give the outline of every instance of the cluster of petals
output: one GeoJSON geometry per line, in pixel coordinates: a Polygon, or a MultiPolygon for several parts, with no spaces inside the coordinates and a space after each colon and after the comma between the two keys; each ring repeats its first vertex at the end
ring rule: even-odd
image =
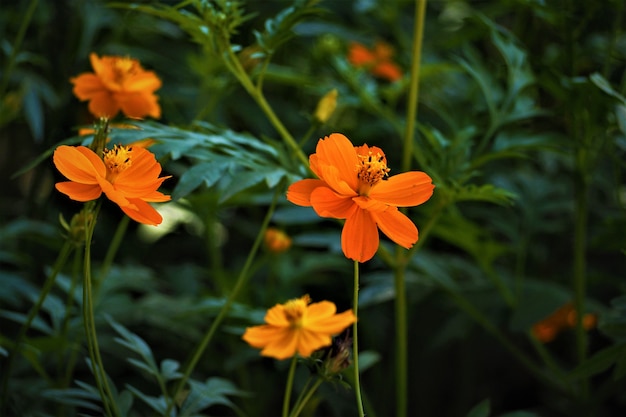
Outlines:
{"type": "Polygon", "coordinates": [[[303,357],[309,357],[314,351],[332,344],[332,336],[338,334],[355,322],[356,318],[351,310],[336,314],[336,305],[329,301],[324,301],[312,303],[308,295],[299,298],[290,300],[284,304],[278,304],[268,310],[265,316],[265,324],[247,328],[243,336],[244,340],[253,347],[262,349],[261,355],[275,358],[280,360],[290,358],[297,354],[303,357]]]}
{"type": "Polygon", "coordinates": [[[69,146],[63,145],[56,149],[53,156],[53,161],[58,170],[70,181],[59,182],[55,186],[57,190],[76,201],[85,202],[97,199],[104,193],[108,199],[117,204],[127,216],[138,222],[150,225],[159,225],[162,221],[162,216],[148,203],[169,201],[171,197],[163,194],[157,190],[165,179],[170,177],[159,177],[162,168],[151,152],[140,146],[116,146],[110,150],[105,150],[103,158],[99,157],[95,152],[84,146],[69,146]]]}
{"type": "Polygon", "coordinates": [[[402,78],[403,74],[399,66],[392,60],[393,56],[393,50],[389,45],[381,41],[377,41],[371,49],[360,43],[354,42],[349,44],[347,60],[354,66],[367,68],[374,76],[385,79],[392,82],[396,81],[402,78]]]}
{"type": "Polygon", "coordinates": [[[129,57],[109,56],[98,57],[94,52],[89,56],[94,73],[84,73],[70,79],[74,86],[73,91],[76,97],[82,101],[89,101],[88,109],[94,116],[112,118],[120,112],[131,118],[143,118],[148,116],[158,119],[161,115],[161,109],[158,103],[158,97],[153,93],[161,87],[161,81],[154,72],[143,69],[138,61],[129,57]]]}
{"type": "MultiPolygon", "coordinates": [[[[540,341],[544,343],[550,342],[556,338],[558,334],[567,329],[575,328],[577,324],[577,313],[573,302],[568,302],[546,317],[533,325],[531,329],[532,334],[540,341]]],[[[595,326],[597,322],[597,315],[589,313],[582,316],[582,325],[585,330],[589,330],[595,326]]]]}
{"type": "Polygon", "coordinates": [[[341,239],[343,252],[347,258],[361,262],[365,262],[374,256],[379,246],[378,228],[394,242],[408,250],[418,239],[418,230],[414,223],[405,215],[399,211],[398,207],[410,207],[424,203],[432,196],[434,188],[431,178],[423,172],[413,171],[387,177],[389,171],[383,151],[379,147],[364,145],[355,147],[348,138],[341,134],[335,133],[318,141],[315,154],[310,155],[310,167],[319,179],[305,179],[292,184],[287,191],[287,199],[296,205],[313,207],[317,214],[322,217],[345,219],[341,239]]]}

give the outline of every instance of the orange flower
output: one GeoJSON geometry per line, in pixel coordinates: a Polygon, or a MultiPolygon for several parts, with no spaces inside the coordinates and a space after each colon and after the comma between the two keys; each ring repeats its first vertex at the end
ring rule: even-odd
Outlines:
{"type": "Polygon", "coordinates": [[[302,206],[312,206],[319,216],[346,219],[342,233],[342,248],[346,257],[361,262],[365,262],[373,257],[379,246],[379,237],[377,227],[394,242],[408,249],[418,240],[418,230],[411,220],[399,211],[398,207],[416,206],[428,200],[433,193],[434,186],[430,177],[422,172],[414,171],[400,174],[385,179],[389,171],[383,151],[379,147],[365,145],[356,147],[342,134],[334,133],[318,142],[315,154],[310,155],[310,168],[320,179],[305,179],[292,184],[287,191],[287,199],[293,203],[302,206]]]}
{"type": "Polygon", "coordinates": [[[253,347],[262,348],[261,355],[272,357],[282,360],[293,356],[297,353],[303,357],[308,357],[317,349],[331,345],[332,341],[331,336],[339,333],[355,322],[356,318],[351,310],[336,314],[336,307],[334,303],[326,301],[310,304],[311,300],[307,294],[299,299],[293,299],[283,304],[278,304],[268,310],[265,316],[265,325],[247,328],[242,338],[253,347]]]}
{"type": "Polygon", "coordinates": [[[374,75],[381,78],[386,79],[392,82],[401,79],[403,75],[399,66],[392,61],[393,51],[388,44],[379,41],[375,43],[373,50],[371,50],[365,46],[357,42],[352,42],[349,47],[347,60],[356,67],[365,67],[374,75]]]}
{"type": "Polygon", "coordinates": [[[270,251],[274,253],[281,253],[286,251],[290,248],[292,240],[286,233],[278,229],[274,228],[268,228],[265,233],[264,240],[265,245],[268,249],[270,251]]]}
{"type": "Polygon", "coordinates": [[[136,118],[141,118],[148,116],[159,118],[162,110],[157,102],[158,97],[153,93],[161,87],[161,82],[154,72],[144,70],[138,61],[127,57],[107,56],[100,58],[93,52],[90,56],[90,60],[95,73],[84,73],[70,80],[74,85],[73,93],[82,101],[89,101],[89,110],[95,117],[113,117],[121,110],[127,117],[136,118]]]}
{"type": "MultiPolygon", "coordinates": [[[[531,331],[536,338],[543,343],[547,343],[555,339],[558,334],[564,330],[576,327],[577,315],[573,302],[568,302],[548,316],[532,326],[531,331]]],[[[588,330],[596,326],[597,318],[595,314],[585,314],[582,319],[583,329],[588,330]]]]}
{"type": "Polygon", "coordinates": [[[138,222],[151,225],[159,225],[162,221],[162,216],[147,202],[162,202],[170,200],[170,196],[165,195],[157,191],[162,182],[171,176],[159,177],[161,167],[152,153],[141,147],[129,147],[116,145],[112,150],[105,150],[102,159],[90,149],[84,146],[73,147],[63,145],[56,149],[53,156],[53,161],[58,170],[71,181],[60,182],[55,185],[57,190],[67,195],[74,200],[84,202],[94,200],[100,197],[103,192],[109,199],[117,204],[129,217],[138,222]]]}

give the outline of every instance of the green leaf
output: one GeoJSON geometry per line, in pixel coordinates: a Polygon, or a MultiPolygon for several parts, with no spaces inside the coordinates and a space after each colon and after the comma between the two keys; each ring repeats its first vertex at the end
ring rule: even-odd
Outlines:
{"type": "Polygon", "coordinates": [[[626,356],[626,343],[619,343],[606,348],[595,354],[577,367],[568,375],[569,379],[573,381],[583,378],[587,378],[602,372],[608,369],[626,356]]]}
{"type": "MultiPolygon", "coordinates": [[[[127,389],[134,395],[140,399],[160,415],[164,416],[167,409],[167,404],[165,399],[163,396],[155,397],[147,395],[142,392],[136,388],[128,384],[126,384],[127,389]]],[[[170,411],[170,417],[175,417],[175,410],[170,411]]]]}
{"type": "Polygon", "coordinates": [[[194,380],[189,381],[191,390],[181,407],[180,412],[180,417],[194,415],[198,412],[214,405],[222,405],[233,408],[233,404],[227,396],[237,395],[239,396],[247,394],[240,390],[231,382],[222,378],[214,377],[208,379],[204,384],[194,380]]]}
{"type": "Polygon", "coordinates": [[[166,359],[161,362],[160,369],[162,377],[166,381],[181,378],[183,374],[177,371],[180,366],[179,362],[171,359],[166,359]]]}
{"type": "Polygon", "coordinates": [[[505,189],[497,187],[491,184],[478,185],[472,184],[468,184],[454,188],[451,193],[452,197],[456,202],[467,201],[480,201],[489,202],[501,205],[511,205],[516,198],[515,194],[505,189]]]}
{"type": "Polygon", "coordinates": [[[589,76],[589,79],[599,88],[604,92],[620,101],[622,104],[626,104],[626,98],[617,91],[612,87],[608,80],[606,80],[600,73],[596,72],[589,76]]]}
{"type": "Polygon", "coordinates": [[[490,403],[489,399],[485,399],[470,410],[466,417],[489,417],[490,413],[490,403]]]}

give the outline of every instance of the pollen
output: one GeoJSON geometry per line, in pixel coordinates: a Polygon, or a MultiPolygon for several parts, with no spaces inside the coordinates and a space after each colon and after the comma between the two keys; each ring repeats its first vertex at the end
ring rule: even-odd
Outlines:
{"type": "Polygon", "coordinates": [[[132,147],[117,145],[116,144],[112,150],[105,149],[103,153],[103,160],[108,172],[107,177],[111,176],[113,178],[131,166],[132,162],[132,147]]]}
{"type": "Polygon", "coordinates": [[[370,150],[367,155],[358,155],[360,160],[357,166],[357,176],[361,182],[373,186],[386,176],[390,170],[387,166],[385,157],[379,151],[375,155],[370,150]]]}
{"type": "Polygon", "coordinates": [[[114,79],[117,83],[121,83],[125,80],[130,76],[134,75],[137,71],[137,61],[128,57],[121,57],[115,59],[113,65],[114,79]]]}
{"type": "Polygon", "coordinates": [[[293,299],[284,304],[284,312],[285,316],[290,324],[292,328],[297,328],[302,327],[302,320],[308,304],[310,303],[310,299],[308,295],[305,295],[303,298],[293,299]]]}

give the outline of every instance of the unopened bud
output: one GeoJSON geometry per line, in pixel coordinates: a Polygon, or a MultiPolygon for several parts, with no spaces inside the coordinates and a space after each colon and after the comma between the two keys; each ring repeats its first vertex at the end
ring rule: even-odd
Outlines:
{"type": "Polygon", "coordinates": [[[280,253],[284,252],[290,248],[292,240],[287,234],[280,230],[275,228],[268,228],[266,232],[264,237],[265,245],[270,252],[276,253],[280,253]]]}
{"type": "Polygon", "coordinates": [[[323,96],[318,103],[314,115],[315,119],[321,123],[326,123],[336,109],[338,96],[338,92],[335,88],[323,96]]]}

